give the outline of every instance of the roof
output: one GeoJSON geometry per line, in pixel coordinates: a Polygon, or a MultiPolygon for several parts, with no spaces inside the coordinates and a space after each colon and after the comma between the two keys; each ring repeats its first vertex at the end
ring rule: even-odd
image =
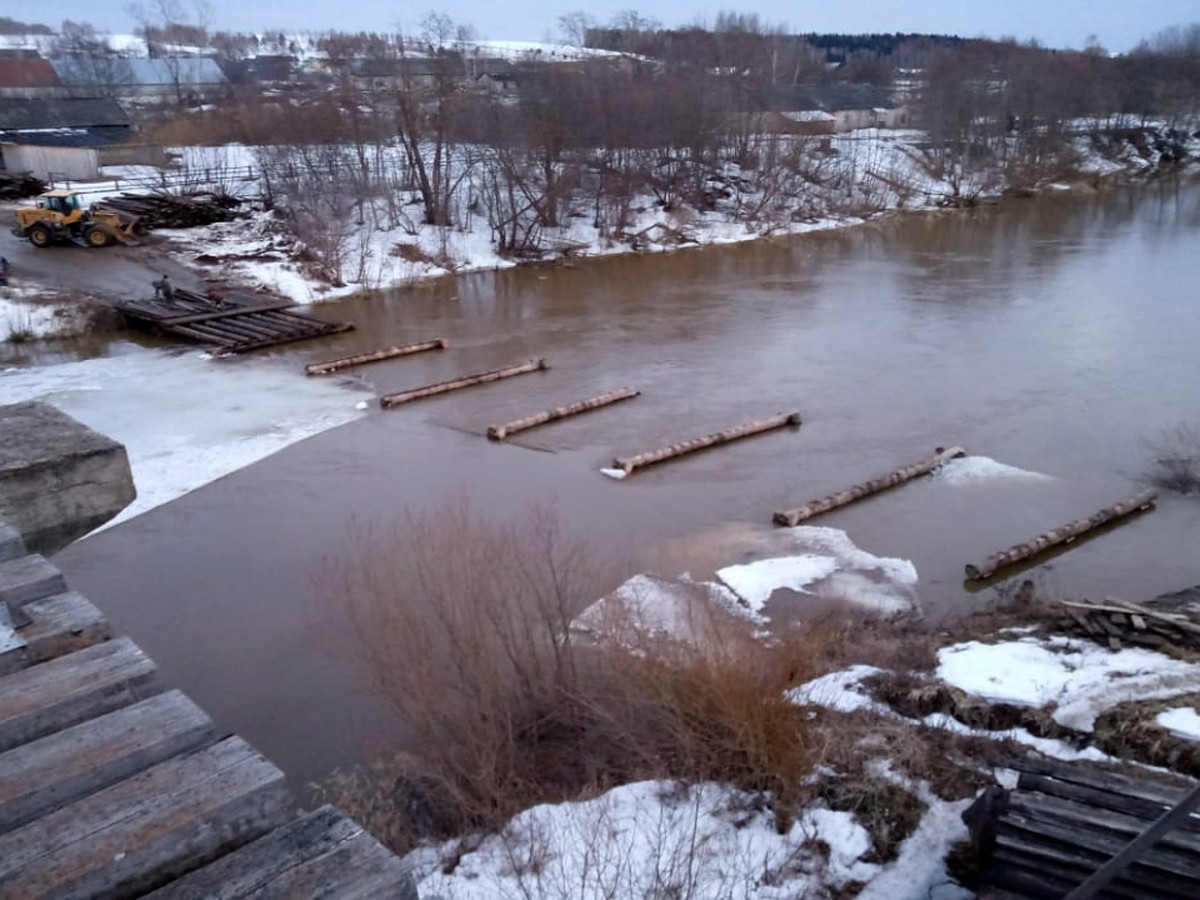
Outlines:
{"type": "Polygon", "coordinates": [[[113,60],[100,71],[92,61],[81,58],[58,58],[50,61],[62,84],[69,87],[93,86],[99,83],[122,84],[144,86],[174,86],[178,80],[179,85],[210,85],[227,83],[226,77],[213,59],[204,57],[175,57],[171,58],[134,58],[113,60]]]}
{"type": "Polygon", "coordinates": [[[751,102],[758,109],[773,109],[785,112],[817,111],[832,112],[851,110],[890,109],[896,105],[885,89],[869,84],[841,83],[840,84],[779,86],[770,90],[756,93],[751,102]]]}
{"type": "Polygon", "coordinates": [[[112,127],[128,129],[131,125],[131,121],[114,99],[108,98],[78,99],[72,98],[36,99],[18,99],[6,98],[0,105],[0,130],[11,131],[46,129],[112,127]]]}
{"type": "Polygon", "coordinates": [[[122,143],[130,138],[130,128],[110,127],[74,128],[11,130],[0,130],[0,143],[5,143],[30,146],[93,148],[104,147],[122,143]]]}
{"type": "Polygon", "coordinates": [[[462,59],[458,57],[431,58],[425,57],[404,57],[402,58],[366,58],[349,60],[350,73],[356,77],[373,78],[436,76],[441,75],[459,76],[465,73],[462,59]]]}
{"type": "Polygon", "coordinates": [[[283,82],[288,81],[297,74],[297,58],[290,56],[260,56],[239,60],[219,60],[218,64],[230,82],[237,84],[244,84],[264,82],[283,82]]]}
{"type": "Polygon", "coordinates": [[[66,197],[78,195],[79,191],[58,189],[46,191],[39,195],[39,197],[66,197]]]}
{"type": "Polygon", "coordinates": [[[9,57],[0,57],[0,87],[18,88],[35,87],[51,87],[58,86],[59,82],[54,70],[48,61],[35,55],[31,56],[9,57]]]}

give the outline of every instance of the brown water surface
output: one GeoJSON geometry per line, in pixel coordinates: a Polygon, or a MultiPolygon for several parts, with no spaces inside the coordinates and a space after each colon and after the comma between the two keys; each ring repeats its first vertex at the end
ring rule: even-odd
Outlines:
{"type": "MultiPolygon", "coordinates": [[[[1133,491],[1162,429],[1200,416],[1200,185],[1164,182],[1102,195],[1023,201],[973,212],[899,218],[857,229],[719,248],[469,276],[319,307],[318,315],[358,322],[353,334],[278,352],[299,364],[399,342],[445,336],[452,349],[353,370],[382,393],[544,356],[553,369],[373,415],[300,444],[63,552],[57,559],[71,581],[158,660],[167,678],[304,782],[366,754],[397,732],[368,690],[336,603],[320,599],[311,579],[322,558],[337,552],[351,515],[373,522],[464,496],[482,514],[503,518],[550,501],[620,578],[649,565],[671,574],[738,561],[767,539],[771,513],[924,457],[937,445],[954,445],[1055,479],[954,485],[927,480],[821,518],[872,553],[913,560],[922,604],[933,620],[977,609],[996,595],[964,591],[962,566],[1054,525],[1085,515],[1133,491]],[[597,472],[613,458],[790,409],[802,411],[805,424],[612,481],[597,472]],[[486,426],[626,385],[642,389],[640,398],[495,445],[483,438],[486,426]]],[[[1168,495],[1157,510],[1055,559],[1036,576],[1044,593],[1141,598],[1200,582],[1200,502],[1168,495]]]]}

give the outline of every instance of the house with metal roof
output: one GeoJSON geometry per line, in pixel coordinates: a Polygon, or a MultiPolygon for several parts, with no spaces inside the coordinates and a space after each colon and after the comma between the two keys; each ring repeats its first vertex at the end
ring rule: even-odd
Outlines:
{"type": "Polygon", "coordinates": [[[0,50],[0,98],[25,98],[37,96],[48,89],[58,88],[59,82],[52,66],[35,51],[23,50],[0,50]]]}
{"type": "Polygon", "coordinates": [[[906,128],[910,121],[909,109],[897,104],[885,89],[871,84],[836,83],[825,85],[796,85],[778,86],[751,94],[747,106],[751,112],[778,115],[782,129],[802,133],[840,133],[863,128],[906,128]]]}
{"type": "Polygon", "coordinates": [[[222,95],[228,91],[228,79],[213,59],[204,57],[172,57],[116,59],[98,67],[97,60],[83,57],[63,57],[50,61],[61,84],[77,94],[88,92],[125,97],[185,101],[195,101],[222,95]]]}
{"type": "Polygon", "coordinates": [[[133,132],[131,120],[113,98],[9,98],[0,102],[0,168],[15,172],[29,172],[46,181],[55,177],[86,178],[96,177],[102,162],[103,149],[128,141],[133,132]]]}

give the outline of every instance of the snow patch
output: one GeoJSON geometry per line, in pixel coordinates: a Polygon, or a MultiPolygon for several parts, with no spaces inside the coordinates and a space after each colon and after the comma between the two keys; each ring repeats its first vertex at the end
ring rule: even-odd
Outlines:
{"type": "Polygon", "coordinates": [[[987,645],[974,641],[943,648],[938,653],[937,677],[946,683],[989,702],[1036,708],[1056,704],[1052,718],[1061,725],[1080,731],[1091,731],[1097,715],[1127,700],[1164,698],[1200,690],[1200,666],[1137,647],[1113,651],[1091,643],[1076,643],[1064,638],[1028,639],[987,645]]]}
{"type": "Polygon", "coordinates": [[[884,673],[881,669],[867,665],[855,665],[846,669],[821,676],[787,692],[786,697],[794,704],[804,706],[817,706],[841,712],[851,712],[867,710],[883,715],[894,715],[889,708],[871,698],[862,682],[865,678],[884,673]]]}
{"type": "Polygon", "coordinates": [[[603,475],[616,480],[621,480],[627,477],[628,473],[626,470],[617,468],[601,468],[600,471],[603,475]]]}
{"type": "Polygon", "coordinates": [[[840,567],[838,561],[830,557],[810,555],[801,555],[760,560],[755,562],[730,566],[718,570],[717,577],[742,599],[753,612],[760,613],[776,589],[784,588],[806,593],[807,586],[836,572],[840,567]]]}
{"type": "Polygon", "coordinates": [[[462,854],[457,866],[446,873],[439,860],[462,849],[456,842],[416,851],[406,857],[422,894],[468,900],[513,896],[592,898],[686,896],[727,900],[783,900],[803,896],[819,896],[857,881],[880,885],[873,898],[931,895],[943,900],[971,895],[949,884],[944,867],[945,849],[964,834],[960,814],[965,802],[949,804],[930,797],[930,808],[914,833],[902,845],[897,860],[884,866],[862,861],[873,845],[868,832],[847,812],[816,808],[804,811],[785,835],[777,834],[772,817],[750,796],[727,786],[708,783],[687,787],[668,782],[648,781],[620,786],[590,801],[533,807],[513,818],[501,833],[486,837],[475,850],[462,854]]]}
{"type": "Polygon", "coordinates": [[[947,461],[932,474],[934,478],[954,484],[963,484],[1002,479],[1051,480],[1052,476],[1025,470],[1004,464],[985,456],[967,456],[947,461]]]}
{"type": "Polygon", "coordinates": [[[1165,710],[1156,716],[1156,722],[1175,737],[1185,740],[1194,741],[1200,741],[1200,716],[1195,708],[1188,707],[1165,710]]]}

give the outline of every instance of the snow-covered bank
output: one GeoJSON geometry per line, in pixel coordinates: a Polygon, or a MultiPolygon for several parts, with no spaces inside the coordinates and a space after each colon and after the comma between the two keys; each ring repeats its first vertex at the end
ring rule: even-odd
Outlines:
{"type": "Polygon", "coordinates": [[[86,327],[85,318],[79,314],[77,305],[51,302],[42,286],[26,283],[11,283],[7,286],[0,286],[0,343],[7,341],[14,342],[75,334],[86,327]]]}
{"type": "Polygon", "coordinates": [[[126,446],[138,494],[137,499],[108,525],[124,521],[263,458],[295,442],[350,421],[364,414],[355,407],[364,395],[335,381],[299,378],[293,366],[257,359],[213,360],[198,350],[171,352],[126,346],[116,355],[44,367],[0,370],[0,404],[32,400],[44,400],[126,446]]]}
{"type": "MultiPolygon", "coordinates": [[[[555,224],[522,221],[524,244],[505,247],[500,234],[513,225],[484,203],[488,190],[481,174],[492,151],[485,147],[461,147],[449,160],[460,187],[449,227],[424,225],[419,197],[409,190],[388,202],[346,209],[340,221],[315,213],[291,235],[267,216],[195,234],[195,246],[179,245],[184,255],[203,246],[205,254],[245,278],[305,303],[367,290],[389,288],[443,275],[511,267],[524,261],[590,257],[637,252],[661,252],[854,226],[877,216],[903,211],[932,210],[1002,195],[1006,189],[1001,173],[987,169],[965,172],[929,159],[927,135],[917,130],[866,129],[822,138],[759,135],[765,146],[775,139],[803,160],[794,170],[755,169],[732,160],[717,164],[704,177],[707,201],[698,209],[679,196],[668,200],[643,187],[619,202],[581,188],[563,202],[555,224]]],[[[1158,151],[1080,133],[1062,176],[1086,181],[1151,171],[1159,164],[1158,151]]],[[[290,156],[286,148],[179,148],[191,170],[219,173],[279,164],[290,156]]],[[[380,178],[405,166],[400,147],[379,148],[380,178]]],[[[292,190],[303,195],[321,189],[321,181],[300,177],[292,190]]],[[[342,148],[325,148],[333,166],[350,166],[342,148]]],[[[1200,159],[1200,139],[1191,136],[1185,153],[1200,159]]],[[[1047,191],[1071,187],[1059,180],[1043,185],[1047,191]]]]}
{"type": "Polygon", "coordinates": [[[951,844],[967,836],[960,816],[968,801],[947,803],[924,791],[928,808],[915,831],[904,841],[895,860],[885,864],[866,861],[873,847],[870,835],[851,813],[816,806],[805,810],[785,834],[778,834],[772,818],[752,796],[715,783],[684,786],[668,782],[648,781],[617,787],[592,800],[534,807],[513,818],[502,832],[490,836],[448,868],[442,857],[458,853],[457,842],[416,851],[407,857],[422,894],[466,900],[514,896],[531,898],[688,897],[717,900],[774,900],[826,896],[854,883],[867,883],[860,897],[889,898],[903,897],[966,898],[972,894],[949,881],[943,861],[951,844]]]}

